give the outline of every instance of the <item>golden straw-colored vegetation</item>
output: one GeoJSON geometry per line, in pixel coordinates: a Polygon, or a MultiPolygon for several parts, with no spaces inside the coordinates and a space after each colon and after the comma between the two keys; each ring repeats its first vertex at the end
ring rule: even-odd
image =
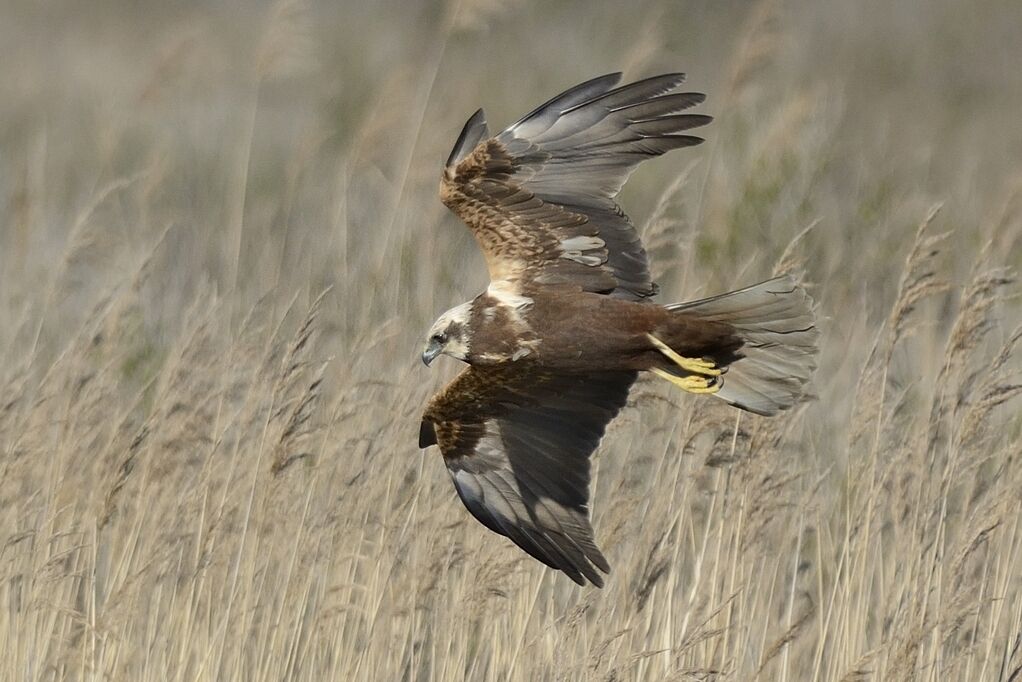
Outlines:
{"type": "Polygon", "coordinates": [[[1022,4],[1014,0],[663,2],[259,2],[5,0],[0,18],[0,680],[1002,680],[1022,680],[1022,317],[1016,273],[1022,262],[1022,4]],[[666,301],[709,295],[801,267],[818,302],[823,332],[815,401],[775,419],[758,418],[645,379],[595,455],[593,517],[598,539],[613,567],[605,589],[579,588],[473,521],[458,500],[437,452],[417,449],[418,415],[428,396],[457,370],[450,359],[425,369],[418,358],[426,328],[438,313],[485,287],[485,268],[470,236],[435,196],[441,165],[465,118],[483,104],[495,130],[567,86],[619,68],[629,79],[680,68],[707,97],[707,143],[643,165],[620,198],[646,238],[666,301]]]}

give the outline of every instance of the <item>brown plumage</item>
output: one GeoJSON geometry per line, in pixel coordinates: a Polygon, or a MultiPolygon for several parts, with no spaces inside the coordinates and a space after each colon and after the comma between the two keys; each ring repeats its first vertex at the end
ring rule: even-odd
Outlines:
{"type": "Polygon", "coordinates": [[[651,371],[694,393],[711,393],[738,407],[761,414],[773,414],[800,401],[815,366],[817,334],[810,297],[788,274],[738,291],[695,302],[664,306],[649,301],[658,289],[651,279],[646,254],[633,225],[613,199],[630,173],[642,160],[703,141],[682,132],[709,123],[709,116],[677,113],[704,101],[700,93],[672,93],[683,81],[681,73],[658,76],[614,89],[619,73],[586,81],[551,100],[491,138],[481,110],[468,120],[445,166],[440,188],[441,200],[469,225],[483,252],[492,282],[483,294],[444,313],[432,327],[423,359],[427,365],[440,353],[468,362],[469,367],[428,403],[420,429],[420,447],[439,445],[460,498],[477,520],[577,582],[600,585],[609,565],[595,543],[588,515],[589,457],[622,406],[639,371],[651,371]]]}

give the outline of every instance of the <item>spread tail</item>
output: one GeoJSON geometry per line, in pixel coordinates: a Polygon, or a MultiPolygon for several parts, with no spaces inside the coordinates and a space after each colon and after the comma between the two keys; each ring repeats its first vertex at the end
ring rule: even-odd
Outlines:
{"type": "Polygon", "coordinates": [[[719,389],[714,394],[733,405],[758,414],[770,415],[793,406],[805,395],[807,384],[816,368],[817,341],[820,332],[816,329],[813,300],[793,277],[787,274],[740,290],[696,301],[666,306],[671,311],[681,311],[700,320],[721,322],[731,326],[742,343],[719,379],[719,389]]]}

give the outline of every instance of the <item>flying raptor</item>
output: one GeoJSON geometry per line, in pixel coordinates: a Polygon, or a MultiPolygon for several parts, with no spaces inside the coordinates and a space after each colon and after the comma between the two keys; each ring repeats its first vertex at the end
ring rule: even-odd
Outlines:
{"type": "Polygon", "coordinates": [[[639,372],[648,371],[691,393],[712,395],[747,411],[769,416],[800,401],[815,367],[817,337],[812,301],[793,276],[785,275],[736,291],[701,300],[664,306],[650,300],[658,290],[651,278],[647,256],[635,228],[614,200],[629,174],[643,160],[704,141],[685,132],[711,122],[710,116],[682,112],[704,101],[704,94],[677,91],[685,75],[667,74],[616,87],[621,74],[610,74],[582,83],[548,101],[494,137],[489,134],[482,109],[467,121],[446,163],[440,185],[441,200],[468,225],[483,251],[491,281],[484,293],[443,313],[431,328],[422,358],[427,365],[443,353],[469,365],[427,404],[420,427],[419,447],[438,444],[460,499],[478,521],[578,583],[601,585],[610,565],[596,544],[588,512],[591,457],[612,418],[622,409],[639,372]]]}

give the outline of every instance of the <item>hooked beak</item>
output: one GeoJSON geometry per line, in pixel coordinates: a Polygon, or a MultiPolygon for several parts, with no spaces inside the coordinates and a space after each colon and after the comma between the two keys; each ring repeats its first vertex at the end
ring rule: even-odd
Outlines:
{"type": "Polygon", "coordinates": [[[443,351],[443,345],[431,340],[426,348],[421,355],[423,363],[428,367],[434,359],[443,351]]]}

